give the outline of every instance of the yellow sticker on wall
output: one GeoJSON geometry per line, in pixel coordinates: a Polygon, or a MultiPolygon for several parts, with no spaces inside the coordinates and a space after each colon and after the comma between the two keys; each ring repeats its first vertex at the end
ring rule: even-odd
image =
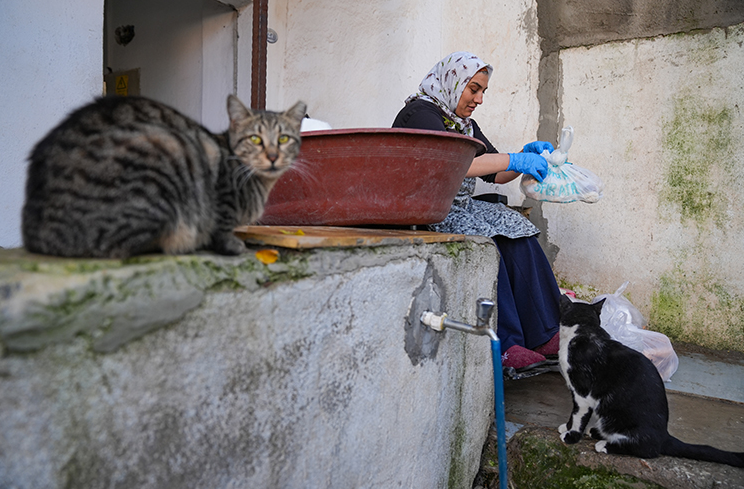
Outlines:
{"type": "Polygon", "coordinates": [[[122,96],[128,96],[128,91],[129,79],[128,75],[120,75],[116,77],[115,90],[115,94],[122,96]]]}

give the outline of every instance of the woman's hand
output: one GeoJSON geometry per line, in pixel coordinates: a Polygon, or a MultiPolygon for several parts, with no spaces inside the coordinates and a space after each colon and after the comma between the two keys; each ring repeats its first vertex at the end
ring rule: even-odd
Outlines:
{"type": "Polygon", "coordinates": [[[548,163],[542,156],[532,153],[509,153],[510,161],[506,171],[515,171],[521,173],[526,173],[531,175],[540,182],[542,182],[548,172],[548,163]]]}
{"type": "Polygon", "coordinates": [[[523,148],[523,153],[531,153],[540,154],[544,151],[547,150],[552,153],[554,149],[553,145],[549,142],[541,141],[535,141],[525,145],[523,148]]]}

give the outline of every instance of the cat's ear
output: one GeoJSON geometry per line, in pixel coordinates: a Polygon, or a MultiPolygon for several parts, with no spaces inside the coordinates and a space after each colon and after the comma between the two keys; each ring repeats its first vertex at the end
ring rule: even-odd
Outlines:
{"type": "Polygon", "coordinates": [[[601,313],[602,307],[606,300],[606,298],[604,298],[599,301],[595,303],[591,304],[594,309],[598,317],[602,314],[601,313]]]}
{"type": "Polygon", "coordinates": [[[297,121],[297,122],[301,122],[304,117],[305,117],[307,108],[306,104],[301,101],[296,102],[291,108],[284,112],[284,115],[297,121]]]}
{"type": "Polygon", "coordinates": [[[246,119],[253,115],[253,112],[249,109],[234,95],[230,94],[227,99],[227,109],[230,121],[232,122],[246,119]]]}
{"type": "Polygon", "coordinates": [[[563,294],[561,294],[560,301],[560,311],[561,315],[562,315],[572,307],[573,303],[573,302],[567,295],[563,294]]]}

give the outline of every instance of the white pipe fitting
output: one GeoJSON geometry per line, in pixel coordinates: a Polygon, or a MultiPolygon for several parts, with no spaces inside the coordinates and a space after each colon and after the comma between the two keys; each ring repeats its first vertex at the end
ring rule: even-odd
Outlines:
{"type": "Polygon", "coordinates": [[[424,324],[428,326],[432,329],[436,331],[443,331],[445,328],[444,321],[448,314],[444,313],[438,315],[430,311],[424,311],[420,317],[420,321],[424,324]]]}

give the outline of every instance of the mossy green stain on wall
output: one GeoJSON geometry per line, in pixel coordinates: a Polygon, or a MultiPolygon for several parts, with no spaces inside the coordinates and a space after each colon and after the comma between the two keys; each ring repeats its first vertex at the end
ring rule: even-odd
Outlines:
{"type": "Polygon", "coordinates": [[[674,99],[673,116],[663,124],[663,147],[666,163],[665,186],[660,195],[662,203],[669,204],[678,211],[682,222],[691,220],[704,229],[709,222],[721,227],[723,221],[726,202],[726,193],[714,176],[714,171],[719,170],[724,175],[730,174],[732,169],[732,116],[731,109],[727,107],[712,107],[703,100],[690,96],[681,96],[674,99]]]}
{"type": "MultiPolygon", "coordinates": [[[[742,194],[735,152],[737,127],[734,107],[726,105],[726,101],[715,101],[705,98],[704,93],[693,95],[684,90],[672,99],[670,116],[664,120],[662,129],[663,185],[659,193],[659,216],[662,221],[681,223],[679,243],[683,245],[670,253],[674,255],[674,267],[660,275],[651,299],[650,328],[665,334],[673,340],[685,341],[713,348],[744,350],[744,297],[722,278],[716,258],[727,251],[721,246],[732,246],[734,240],[726,238],[737,226],[730,216],[737,206],[736,199],[742,194]]],[[[704,49],[688,55],[703,56],[704,49]]]]}
{"type": "Polygon", "coordinates": [[[653,329],[666,335],[673,340],[679,340],[682,336],[684,330],[683,325],[686,316],[685,305],[689,300],[686,296],[679,281],[668,275],[664,275],[660,280],[658,290],[652,294],[652,308],[650,316],[650,322],[653,326],[653,329]]]}
{"type": "MultiPolygon", "coordinates": [[[[727,29],[723,29],[710,32],[700,31],[702,30],[674,34],[669,36],[678,42],[683,43],[688,47],[685,53],[686,58],[684,62],[699,69],[704,70],[713,65],[726,56],[726,49],[729,44],[727,29]]],[[[737,30],[735,26],[732,30],[737,30]]]]}
{"type": "Polygon", "coordinates": [[[467,242],[448,242],[444,244],[448,254],[453,258],[458,258],[461,252],[461,251],[465,250],[470,249],[470,244],[467,242]]]}
{"type": "Polygon", "coordinates": [[[466,430],[464,425],[465,421],[461,418],[463,414],[460,410],[458,414],[459,419],[455,428],[455,432],[452,442],[452,453],[448,476],[448,487],[453,488],[462,487],[465,476],[467,472],[464,461],[461,456],[464,443],[464,438],[466,430]]]}
{"type": "Polygon", "coordinates": [[[594,287],[590,285],[581,284],[573,282],[570,282],[561,277],[557,277],[557,282],[559,287],[568,290],[573,291],[578,299],[590,302],[597,296],[600,295],[600,291],[594,287]]]}
{"type": "Polygon", "coordinates": [[[186,271],[186,275],[195,286],[202,288],[207,284],[207,291],[216,286],[216,290],[221,290],[225,288],[233,290],[253,288],[253,284],[248,283],[244,280],[254,280],[260,285],[266,285],[279,282],[299,280],[313,275],[309,270],[309,264],[306,254],[283,250],[277,262],[272,264],[263,264],[255,260],[243,260],[236,264],[219,263],[194,256],[178,264],[186,271]]]}
{"type": "MultiPolygon", "coordinates": [[[[448,487],[451,488],[463,487],[463,481],[464,477],[468,472],[465,466],[466,461],[462,459],[463,447],[465,443],[464,437],[467,432],[466,421],[462,403],[463,399],[463,387],[465,372],[464,368],[461,368],[456,379],[456,398],[460,401],[457,405],[457,409],[454,415],[456,422],[454,428],[454,433],[451,439],[450,454],[450,463],[448,477],[448,487]]],[[[465,358],[465,342],[462,340],[461,345],[463,348],[462,357],[465,358]]]]}
{"type": "Polygon", "coordinates": [[[679,265],[674,270],[660,277],[657,290],[652,297],[652,307],[650,315],[649,327],[666,335],[672,340],[687,342],[715,349],[744,351],[744,297],[731,292],[729,288],[714,277],[702,273],[694,280],[688,278],[679,265]]]}

